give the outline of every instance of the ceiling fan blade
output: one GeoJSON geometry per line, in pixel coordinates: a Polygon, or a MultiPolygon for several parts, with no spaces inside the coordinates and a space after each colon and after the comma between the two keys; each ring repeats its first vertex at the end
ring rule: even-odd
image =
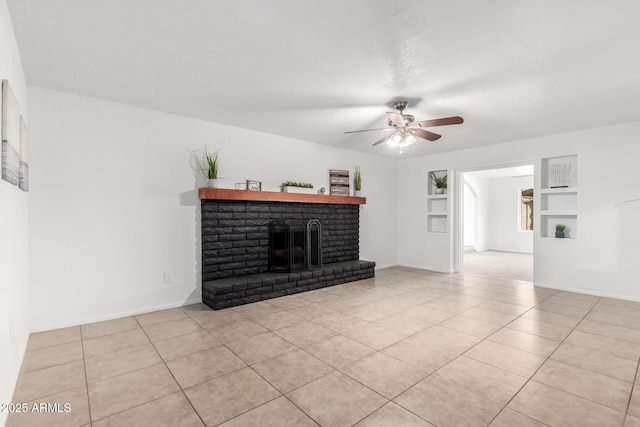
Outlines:
{"type": "Polygon", "coordinates": [[[391,135],[386,135],[380,139],[373,144],[371,145],[374,146],[378,145],[380,144],[387,140],[390,136],[391,135]]]}
{"type": "Polygon", "coordinates": [[[378,131],[385,131],[392,130],[389,128],[379,128],[375,129],[369,129],[365,130],[349,131],[343,133],[345,134],[357,133],[361,132],[378,131]]]}
{"type": "Polygon", "coordinates": [[[463,118],[459,116],[450,117],[430,120],[420,121],[413,122],[418,124],[422,127],[434,127],[438,126],[451,125],[460,124],[464,122],[463,118]]]}
{"type": "Polygon", "coordinates": [[[442,137],[440,136],[442,135],[437,134],[421,129],[416,129],[412,131],[413,135],[431,141],[435,141],[442,137]]]}
{"type": "Polygon", "coordinates": [[[394,125],[399,126],[405,126],[405,122],[404,119],[401,114],[393,112],[388,112],[386,113],[389,119],[394,125]]]}

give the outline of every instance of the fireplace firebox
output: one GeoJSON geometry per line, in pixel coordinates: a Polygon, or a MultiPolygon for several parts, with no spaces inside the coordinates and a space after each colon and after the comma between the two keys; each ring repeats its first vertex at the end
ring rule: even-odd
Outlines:
{"type": "Polygon", "coordinates": [[[322,227],[319,220],[314,219],[307,222],[297,221],[272,220],[269,226],[269,270],[273,272],[289,272],[313,268],[322,266],[322,227]]]}

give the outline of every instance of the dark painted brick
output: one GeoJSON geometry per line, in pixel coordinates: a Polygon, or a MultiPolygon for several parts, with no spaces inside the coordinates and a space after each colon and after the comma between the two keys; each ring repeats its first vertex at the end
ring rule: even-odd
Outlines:
{"type": "Polygon", "coordinates": [[[289,282],[285,283],[276,284],[273,286],[273,290],[276,291],[277,291],[290,288],[294,288],[296,285],[296,283],[294,282],[289,282]]]}
{"type": "Polygon", "coordinates": [[[234,292],[241,291],[246,291],[247,287],[247,283],[245,282],[241,283],[235,284],[233,286],[233,290],[234,292]]]}
{"type": "MultiPolygon", "coordinates": [[[[238,227],[234,227],[233,233],[243,233],[245,234],[250,233],[259,233],[260,230],[258,226],[236,226],[238,227]]],[[[265,237],[269,238],[268,237],[263,235],[259,237],[265,238],[265,237]]]]}
{"type": "Polygon", "coordinates": [[[231,205],[221,204],[219,208],[219,212],[245,212],[246,209],[245,205],[231,205]]]}
{"type": "Polygon", "coordinates": [[[247,289],[259,288],[263,286],[263,281],[260,279],[253,279],[247,281],[247,289]]]}
{"type": "Polygon", "coordinates": [[[262,279],[263,283],[263,285],[269,285],[273,286],[275,283],[275,278],[271,277],[267,278],[262,279]]]}
{"type": "Polygon", "coordinates": [[[270,206],[268,205],[258,205],[248,204],[246,208],[247,213],[248,212],[259,213],[267,213],[271,212],[270,206]]]}
{"type": "Polygon", "coordinates": [[[225,235],[221,235],[220,237],[220,241],[235,241],[233,242],[242,241],[242,242],[246,241],[246,236],[242,234],[227,234],[225,235]]]}

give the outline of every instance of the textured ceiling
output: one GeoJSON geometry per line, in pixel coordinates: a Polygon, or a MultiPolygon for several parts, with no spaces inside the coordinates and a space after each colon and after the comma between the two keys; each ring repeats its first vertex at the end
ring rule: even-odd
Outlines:
{"type": "Polygon", "coordinates": [[[424,155],[640,119],[640,2],[636,0],[487,1],[259,0],[214,1],[210,0],[7,0],[29,84],[340,147],[395,157],[424,155]],[[343,135],[343,131],[386,127],[386,113],[396,98],[413,100],[407,112],[422,120],[457,115],[465,117],[463,125],[429,129],[444,135],[436,143],[420,140],[401,154],[385,145],[370,147],[382,134],[377,132],[343,135]]]}

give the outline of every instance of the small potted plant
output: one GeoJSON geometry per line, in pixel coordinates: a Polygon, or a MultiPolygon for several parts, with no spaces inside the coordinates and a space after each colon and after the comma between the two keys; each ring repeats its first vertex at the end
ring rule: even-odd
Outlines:
{"type": "Polygon", "coordinates": [[[361,192],[362,178],[361,173],[360,166],[356,166],[355,168],[353,181],[354,189],[354,197],[359,197],[361,196],[361,192]]]}
{"type": "Polygon", "coordinates": [[[565,237],[565,233],[566,225],[562,224],[557,224],[555,227],[555,237],[558,238],[563,238],[565,237]]]}
{"type": "Polygon", "coordinates": [[[313,185],[309,183],[288,181],[286,181],[281,184],[283,192],[293,193],[314,194],[313,185]]]}
{"type": "Polygon", "coordinates": [[[444,194],[447,188],[447,175],[439,176],[434,172],[430,172],[430,175],[432,182],[435,187],[435,194],[444,194]]]}
{"type": "Polygon", "coordinates": [[[213,153],[210,153],[206,148],[202,153],[201,164],[200,166],[203,173],[207,179],[207,183],[208,187],[212,188],[216,188],[217,184],[219,165],[219,160],[218,158],[219,150],[217,150],[213,153]]]}

